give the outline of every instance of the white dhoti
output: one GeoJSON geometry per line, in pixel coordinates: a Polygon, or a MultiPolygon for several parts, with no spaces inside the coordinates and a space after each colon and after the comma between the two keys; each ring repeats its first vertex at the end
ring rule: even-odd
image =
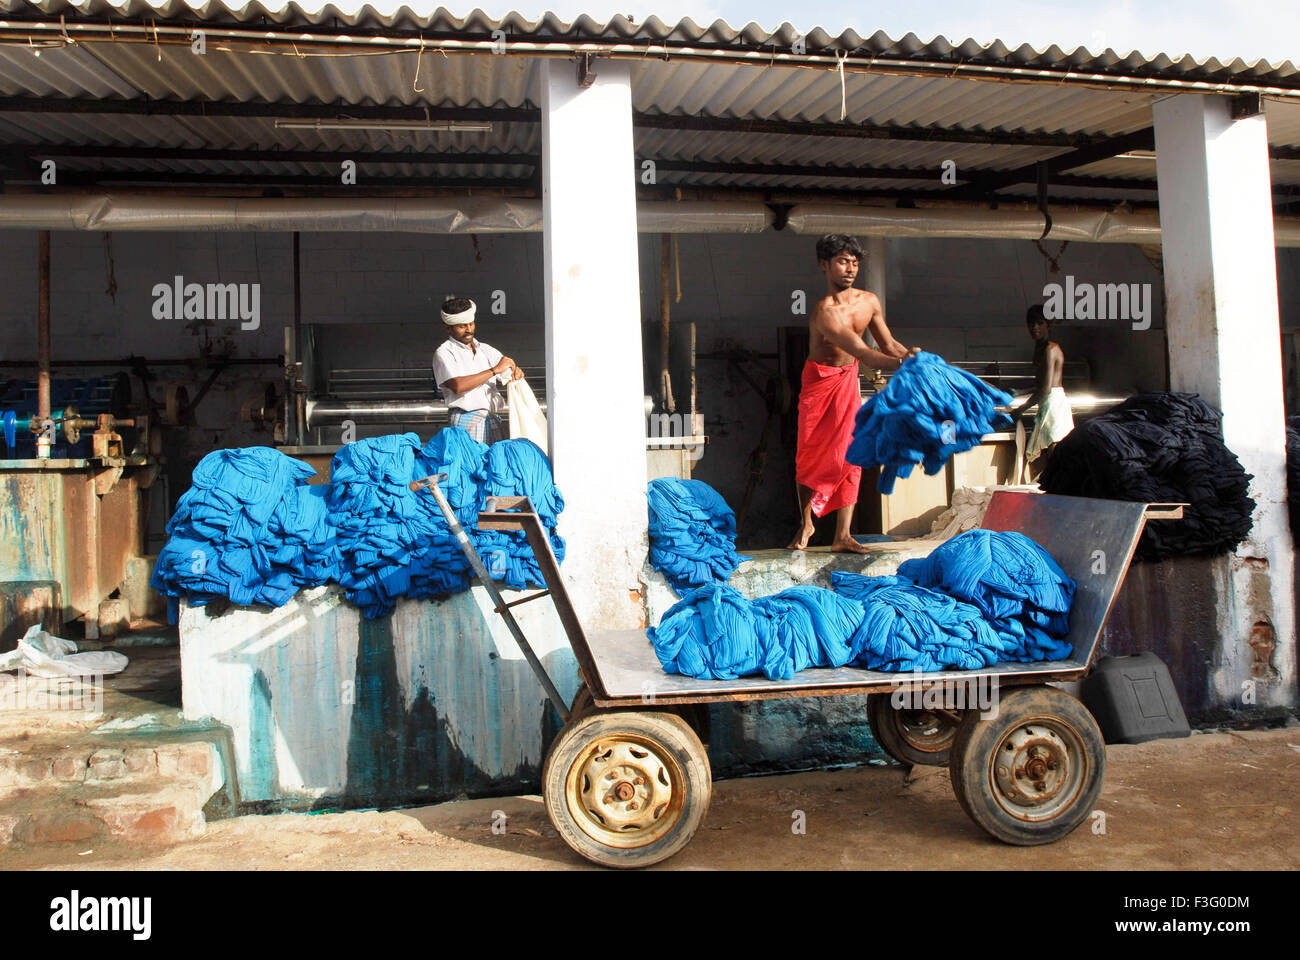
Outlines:
{"type": "Polygon", "coordinates": [[[1047,396],[1039,403],[1034,426],[1026,451],[1026,461],[1031,462],[1040,456],[1045,449],[1063,438],[1073,430],[1074,424],[1070,405],[1064,389],[1058,386],[1052,388],[1047,396]]]}

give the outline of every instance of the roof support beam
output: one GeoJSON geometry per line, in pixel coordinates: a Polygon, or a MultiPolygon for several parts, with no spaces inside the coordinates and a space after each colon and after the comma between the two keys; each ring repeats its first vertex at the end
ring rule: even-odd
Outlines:
{"type": "MultiPolygon", "coordinates": [[[[1153,150],[1155,145],[1153,128],[1147,128],[1075,149],[1042,162],[1049,176],[1065,171],[1107,159],[1132,150],[1153,150]]],[[[1040,161],[1011,170],[977,176],[967,185],[950,189],[947,193],[955,197],[987,197],[1004,188],[1027,182],[1035,182],[1039,177],[1040,161]]]]}

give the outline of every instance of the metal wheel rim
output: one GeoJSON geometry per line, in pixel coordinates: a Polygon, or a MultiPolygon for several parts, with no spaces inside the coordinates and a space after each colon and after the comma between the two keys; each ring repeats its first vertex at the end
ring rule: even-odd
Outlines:
{"type": "Polygon", "coordinates": [[[594,840],[609,847],[628,849],[652,844],[671,831],[681,817],[685,802],[685,775],[677,762],[653,739],[629,732],[599,738],[588,745],[571,764],[565,783],[565,799],[574,820],[582,831],[594,840]]]}
{"type": "Polygon", "coordinates": [[[930,710],[895,710],[895,726],[901,738],[910,746],[921,752],[937,753],[950,749],[958,727],[942,715],[930,710]]]}
{"type": "Polygon", "coordinates": [[[994,799],[1005,812],[1018,819],[1030,822],[1050,821],[1058,816],[1073,803],[1086,781],[1090,763],[1083,739],[1075,728],[1059,717],[1034,717],[1019,722],[1001,737],[990,758],[989,782],[994,799]]]}

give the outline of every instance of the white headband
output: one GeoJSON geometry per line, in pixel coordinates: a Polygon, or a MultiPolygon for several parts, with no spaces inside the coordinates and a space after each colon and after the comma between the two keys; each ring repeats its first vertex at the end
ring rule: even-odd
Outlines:
{"type": "Polygon", "coordinates": [[[467,310],[454,314],[450,314],[445,310],[441,310],[441,317],[443,324],[450,325],[466,324],[474,322],[476,307],[473,301],[470,301],[470,305],[467,310]]]}

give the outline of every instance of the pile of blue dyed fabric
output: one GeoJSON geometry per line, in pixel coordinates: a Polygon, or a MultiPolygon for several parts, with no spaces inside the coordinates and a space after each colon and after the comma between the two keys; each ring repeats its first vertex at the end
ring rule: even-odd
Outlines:
{"type": "Polygon", "coordinates": [[[836,667],[849,664],[879,671],[974,669],[999,663],[1065,659],[1073,648],[1064,641],[1076,586],[1045,550],[1021,534],[974,530],[941,544],[928,558],[904,562],[897,577],[867,577],[838,572],[832,574],[832,590],[799,585],[772,597],[750,601],[734,589],[714,584],[691,591],[648,633],[665,671],[699,678],[726,679],[762,673],[772,679],[786,679],[805,667],[836,667]]]}
{"type": "Polygon", "coordinates": [[[973,529],[939,545],[928,557],[904,561],[898,573],[924,587],[935,588],[977,607],[1000,634],[1020,644],[1014,655],[1002,658],[1021,662],[1062,659],[1070,655],[1071,646],[1062,641],[1069,631],[1069,612],[1077,586],[1045,549],[1021,533],[973,529]]]}
{"type": "MultiPolygon", "coordinates": [[[[479,503],[490,496],[527,496],[549,534],[550,544],[558,562],[562,562],[565,554],[565,543],[555,530],[559,515],[564,508],[563,496],[553,482],[550,463],[544,452],[534,443],[524,438],[496,443],[488,448],[483,464],[479,503]]],[[[503,579],[511,589],[524,589],[528,584],[543,586],[544,582],[534,554],[523,531],[484,531],[475,534],[476,545],[493,579],[503,579]]]]}
{"type": "Polygon", "coordinates": [[[673,478],[661,478],[650,481],[647,491],[649,514],[649,558],[653,567],[663,573],[680,596],[698,586],[726,582],[739,564],[750,558],[736,554],[735,546],[736,525],[734,512],[714,489],[703,481],[673,478]]]}
{"type": "Polygon", "coordinates": [[[192,486],[181,498],[166,530],[171,537],[160,553],[151,580],[152,587],[167,597],[186,596],[194,607],[225,596],[239,604],[282,605],[301,588],[325,583],[336,576],[340,558],[325,499],[325,487],[305,484],[316,472],[309,466],[266,446],[216,451],[205,456],[193,472],[192,486]]]}
{"type": "Polygon", "coordinates": [[[865,638],[854,658],[855,665],[879,671],[932,671],[986,667],[1002,661],[1016,659],[1016,646],[999,635],[976,607],[941,592],[921,587],[904,577],[869,577],[834,571],[831,586],[837,594],[862,602],[865,611],[860,633],[865,638]]]}
{"type": "Polygon", "coordinates": [[[218,451],[204,458],[167,531],[172,535],[155,568],[153,585],[168,597],[186,596],[194,606],[222,596],[240,604],[283,605],[302,587],[337,581],[368,619],[388,614],[399,597],[433,597],[464,591],[472,582],[472,572],[432,494],[410,490],[409,483],[439,472],[447,475],[440,488],[485,561],[492,577],[515,589],[543,584],[536,561],[522,533],[476,530],[477,517],[487,495],[526,495],[533,501],[548,530],[557,559],[563,559],[564,545],[554,529],[564,502],[552,479],[549,460],[530,440],[504,440],[490,449],[459,428],[447,428],[422,447],[416,433],[371,438],[344,446],[333,459],[329,486],[305,487],[313,469],[268,447],[218,451]]]}
{"type": "MultiPolygon", "coordinates": [[[[389,614],[398,597],[428,597],[464,591],[470,584],[470,567],[452,536],[434,498],[426,492],[412,492],[409,483],[433,472],[424,465],[418,434],[409,433],[362,440],[345,446],[333,458],[328,499],[342,560],[338,580],[350,601],[361,607],[365,617],[372,618],[389,614]]],[[[459,517],[467,499],[472,503],[477,490],[474,481],[476,447],[486,449],[462,430],[443,430],[435,437],[463,435],[464,443],[440,443],[467,455],[468,464],[452,455],[452,475],[443,487],[459,517]]]]}
{"type": "Polygon", "coordinates": [[[726,585],[710,584],[691,591],[665,614],[659,626],[647,632],[665,672],[710,679],[730,679],[762,673],[772,680],[789,679],[795,672],[810,667],[839,667],[850,661],[864,613],[861,604],[818,587],[796,586],[774,596],[752,601],[726,585]]]}
{"type": "Polygon", "coordinates": [[[910,476],[915,465],[922,464],[927,475],[935,475],[952,455],[974,448],[984,435],[1011,426],[1010,416],[996,411],[994,407],[1011,403],[1011,396],[988,385],[977,377],[948,364],[935,354],[924,352],[906,359],[883,391],[870,398],[858,412],[852,441],[846,453],[847,462],[866,468],[882,466],[877,490],[885,495],[892,492],[896,478],[910,476]]]}

